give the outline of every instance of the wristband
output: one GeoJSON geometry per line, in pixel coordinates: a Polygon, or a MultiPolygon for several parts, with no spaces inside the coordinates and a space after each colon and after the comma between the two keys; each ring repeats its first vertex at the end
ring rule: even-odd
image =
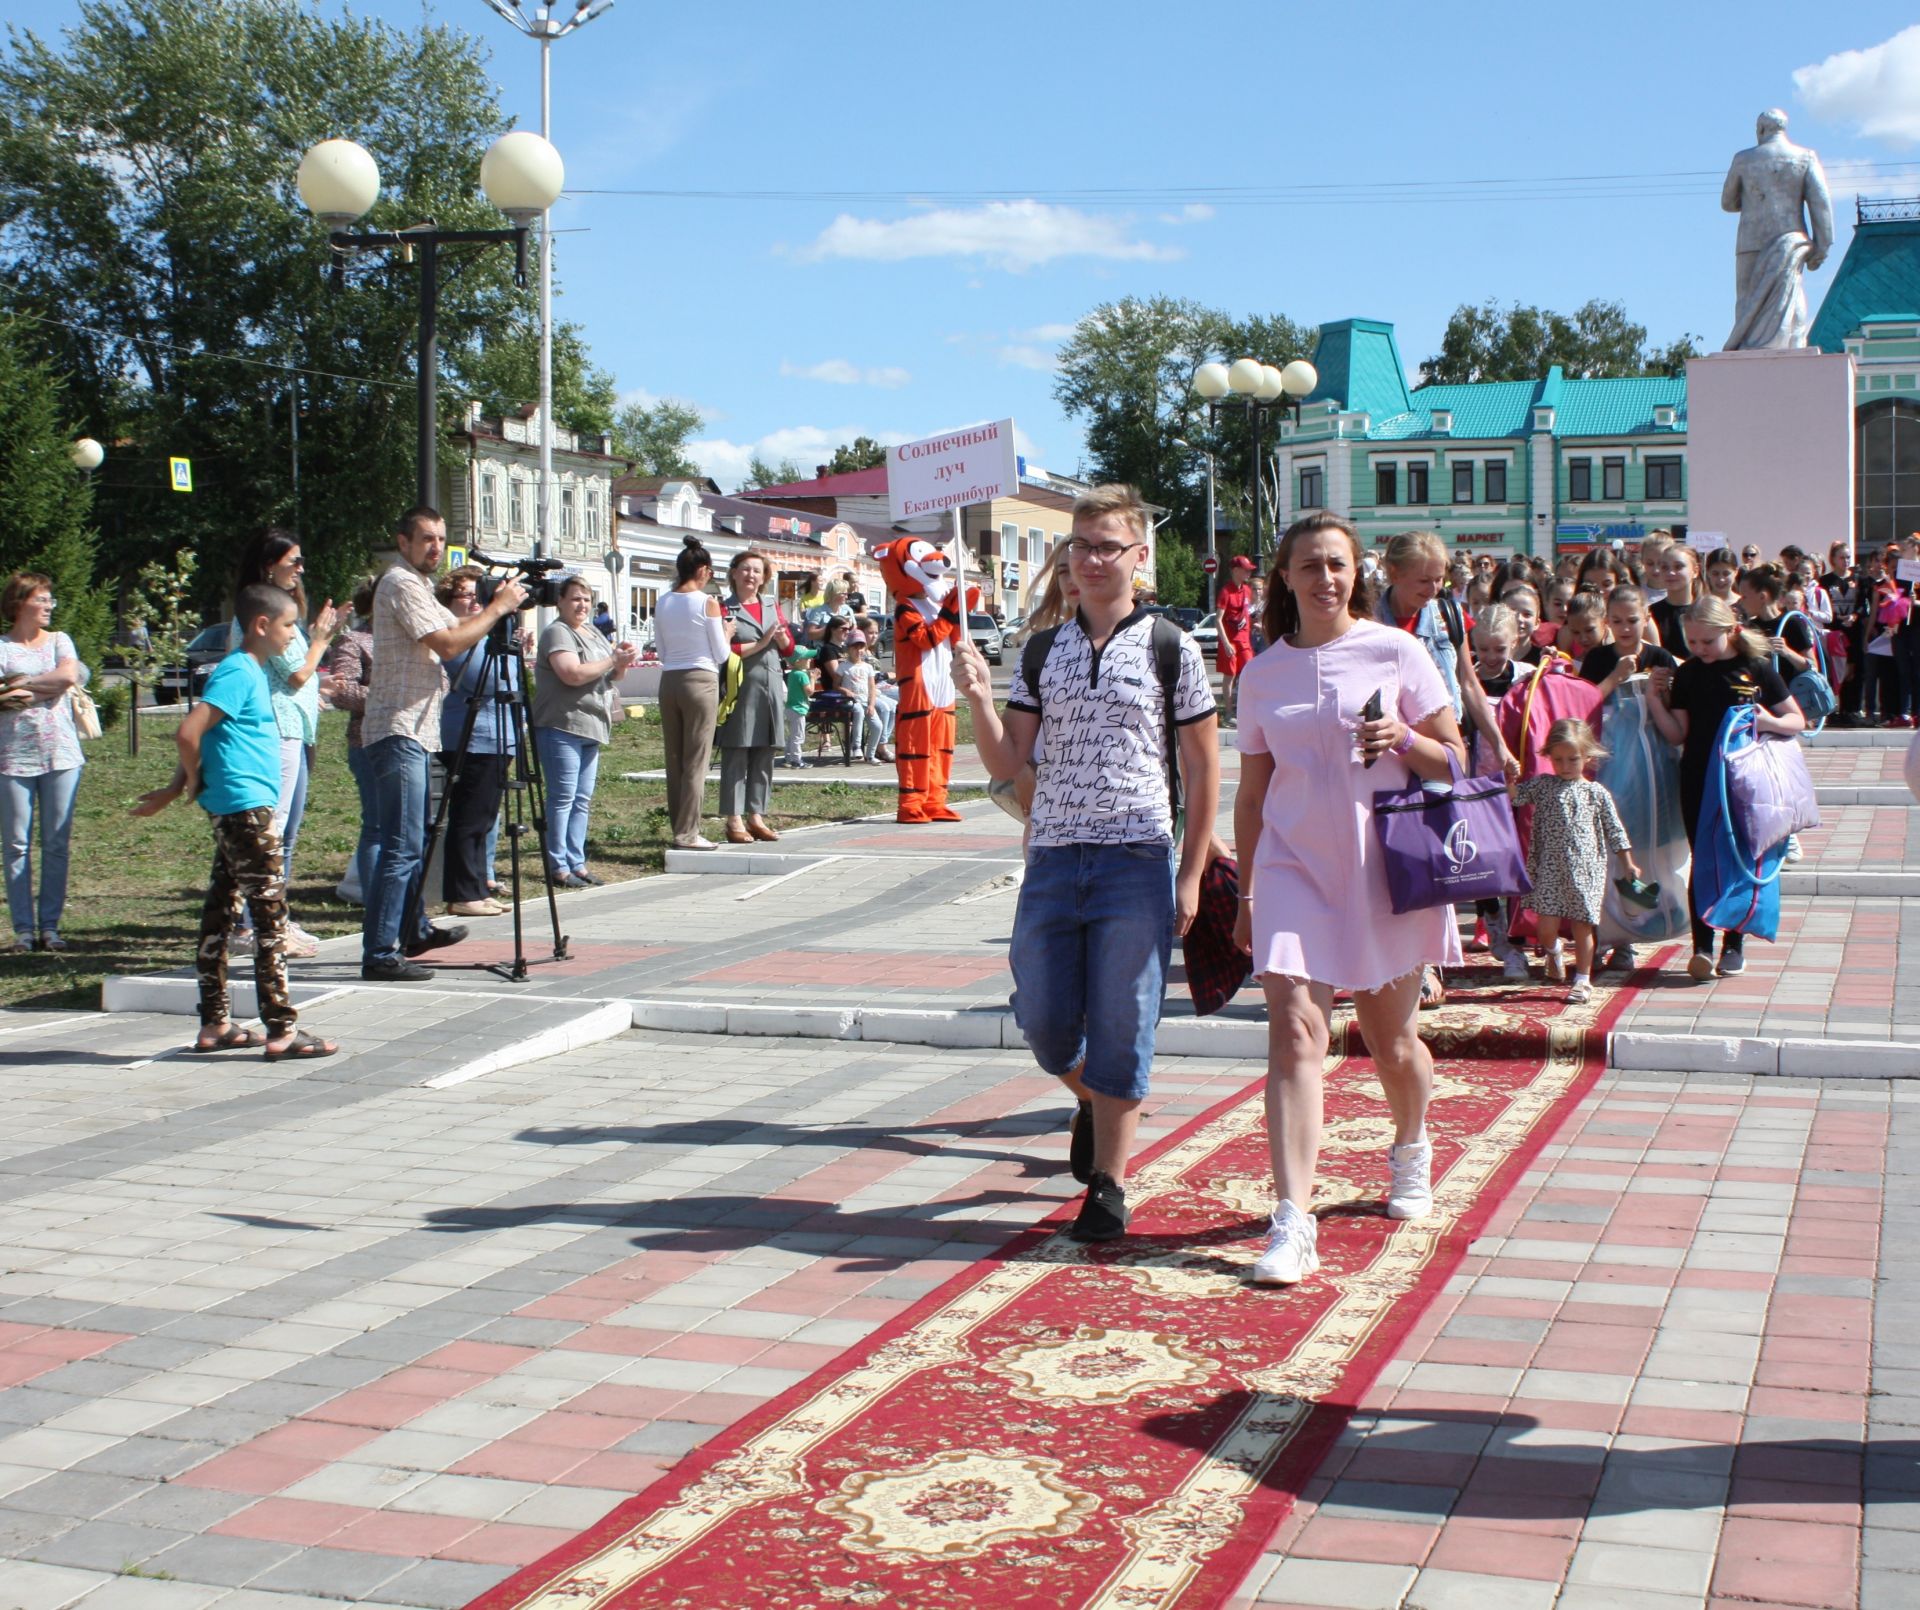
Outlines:
{"type": "Polygon", "coordinates": [[[1404,731],[1402,739],[1390,748],[1388,752],[1396,756],[1403,756],[1411,750],[1417,735],[1414,729],[1409,726],[1404,731]]]}

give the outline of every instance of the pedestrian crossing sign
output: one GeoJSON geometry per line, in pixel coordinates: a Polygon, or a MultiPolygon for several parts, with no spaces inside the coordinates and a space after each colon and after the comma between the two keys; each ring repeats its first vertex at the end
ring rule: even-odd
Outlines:
{"type": "Polygon", "coordinates": [[[171,457],[169,461],[170,467],[170,483],[172,491],[189,494],[193,489],[191,459],[184,457],[171,457]]]}

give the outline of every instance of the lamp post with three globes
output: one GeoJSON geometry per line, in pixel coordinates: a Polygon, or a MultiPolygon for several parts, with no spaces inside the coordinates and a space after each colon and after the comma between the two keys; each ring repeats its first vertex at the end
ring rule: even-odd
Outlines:
{"type": "Polygon", "coordinates": [[[1202,363],[1194,373],[1193,391],[1207,404],[1210,430],[1217,424],[1216,410],[1226,401],[1238,402],[1249,415],[1252,437],[1250,488],[1253,507],[1254,558],[1264,566],[1265,546],[1262,536],[1262,511],[1265,479],[1262,466],[1261,421],[1264,414],[1275,409],[1289,409],[1298,421],[1300,402],[1318,386],[1317,370],[1307,360],[1295,360],[1280,368],[1245,356],[1230,365],[1218,362],[1202,363]]]}

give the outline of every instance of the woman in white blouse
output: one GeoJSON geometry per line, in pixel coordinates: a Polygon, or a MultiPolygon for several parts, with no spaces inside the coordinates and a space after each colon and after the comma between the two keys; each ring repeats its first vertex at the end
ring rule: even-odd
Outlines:
{"type": "Polygon", "coordinates": [[[688,536],[677,560],[677,585],[658,602],[655,619],[655,644],[663,669],[659,697],[673,847],[706,851],[718,847],[700,833],[705,784],[714,739],[719,693],[719,672],[730,651],[719,599],[707,591],[713,573],[711,556],[697,537],[688,536]]]}

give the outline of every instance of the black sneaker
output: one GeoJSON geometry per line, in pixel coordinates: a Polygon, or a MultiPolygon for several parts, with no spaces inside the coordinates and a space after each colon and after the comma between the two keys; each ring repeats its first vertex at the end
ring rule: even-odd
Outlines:
{"type": "Polygon", "coordinates": [[[1092,1176],[1081,1210],[1070,1232],[1071,1238],[1083,1242],[1102,1242],[1120,1238],[1125,1234],[1130,1217],[1123,1188],[1107,1174],[1095,1172],[1092,1176]]]}
{"type": "Polygon", "coordinates": [[[590,887],[602,886],[605,881],[586,871],[582,870],[572,873],[576,883],[590,887]]]}
{"type": "Polygon", "coordinates": [[[434,978],[433,970],[415,962],[401,958],[389,960],[376,960],[363,963],[361,973],[363,981],[386,982],[419,982],[434,978]]]}
{"type": "Polygon", "coordinates": [[[447,926],[433,926],[424,934],[405,946],[405,956],[414,957],[432,950],[458,944],[467,938],[469,930],[465,925],[456,924],[447,926]]]}
{"type": "Polygon", "coordinates": [[[1070,1124],[1070,1141],[1069,1162],[1073,1178],[1083,1185],[1090,1184],[1093,1178],[1094,1152],[1094,1133],[1091,1102],[1080,1101],[1070,1124]]]}

